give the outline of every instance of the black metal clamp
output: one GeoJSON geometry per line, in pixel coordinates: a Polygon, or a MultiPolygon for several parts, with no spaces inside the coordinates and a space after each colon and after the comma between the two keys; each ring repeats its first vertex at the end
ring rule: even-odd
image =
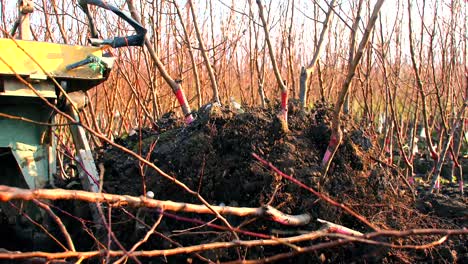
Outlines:
{"type": "Polygon", "coordinates": [[[95,64],[100,66],[98,67],[99,71],[102,71],[109,66],[100,58],[93,55],[89,55],[88,57],[82,60],[72,64],[66,66],[67,71],[68,70],[70,70],[89,64],[95,64]]]}
{"type": "Polygon", "coordinates": [[[104,1],[100,0],[78,0],[79,4],[82,9],[85,13],[88,19],[89,24],[92,37],[89,40],[90,44],[96,46],[105,45],[109,45],[114,48],[124,47],[129,46],[143,46],[145,38],[147,31],[142,25],[126,13],[125,13],[118,8],[104,1]],[[88,5],[94,5],[111,11],[131,25],[135,30],[137,34],[124,37],[116,37],[112,39],[99,39],[98,34],[88,8],[88,5]]]}

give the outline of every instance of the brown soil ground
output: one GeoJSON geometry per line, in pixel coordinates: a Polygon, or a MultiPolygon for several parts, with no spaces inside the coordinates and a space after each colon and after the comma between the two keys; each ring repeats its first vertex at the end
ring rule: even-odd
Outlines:
{"type": "MultiPolygon", "coordinates": [[[[289,111],[289,133],[283,132],[274,110],[246,109],[245,113],[235,114],[227,108],[213,108],[199,111],[197,120],[191,126],[186,126],[172,113],[167,114],[151,129],[141,129],[133,135],[115,140],[120,144],[147,157],[165,172],[175,177],[193,190],[197,190],[209,203],[234,206],[257,207],[268,204],[286,213],[294,214],[309,213],[314,217],[311,223],[301,227],[286,227],[265,219],[250,219],[227,216],[231,224],[253,232],[283,236],[321,228],[315,219],[319,218],[363,232],[372,231],[353,217],[317,198],[313,194],[274,174],[252,157],[252,152],[257,154],[291,176],[316,189],[320,181],[320,162],[326,149],[330,135],[330,106],[320,103],[309,113],[303,114],[291,103],[289,111]]],[[[325,182],[321,184],[320,191],[338,201],[347,205],[381,228],[404,230],[416,228],[461,228],[467,226],[467,198],[461,196],[452,188],[444,187],[444,193],[436,195],[425,195],[424,187],[419,187],[415,200],[400,171],[379,162],[373,133],[345,118],[343,122],[345,133],[344,141],[336,154],[325,182]]],[[[289,263],[314,263],[318,262],[335,263],[368,262],[398,263],[425,262],[468,262],[466,237],[454,237],[440,247],[424,250],[400,250],[360,244],[353,244],[302,255],[286,261],[289,263]]],[[[195,203],[200,205],[200,201],[154,171],[144,167],[135,159],[112,147],[102,149],[100,160],[106,167],[104,190],[109,193],[126,194],[139,196],[150,190],[154,192],[156,199],[195,203]]],[[[215,218],[210,215],[178,214],[178,217],[165,215],[156,233],[141,249],[162,249],[219,241],[230,241],[234,238],[228,232],[197,224],[193,221],[183,221],[182,217],[208,222],[215,218]]],[[[120,242],[128,248],[145,234],[148,228],[128,215],[137,215],[151,226],[160,215],[156,210],[138,211],[134,209],[113,209],[113,229],[120,242]]],[[[239,252],[248,259],[256,259],[291,251],[288,246],[243,249],[239,252]]],[[[238,259],[238,251],[231,249],[206,252],[200,254],[216,262],[238,259]]],[[[192,259],[197,263],[200,258],[191,254],[169,258],[154,258],[151,263],[165,262],[178,263],[192,259]]],[[[436,236],[405,239],[381,239],[387,242],[413,244],[433,241],[436,236]]],[[[305,246],[327,241],[320,240],[300,244],[305,246]]],[[[256,239],[242,234],[241,239],[256,239]]],[[[218,220],[212,223],[223,225],[218,220]]]]}
{"type": "MultiPolygon", "coordinates": [[[[288,214],[310,213],[313,219],[308,225],[297,227],[286,226],[261,218],[225,216],[232,225],[246,231],[282,237],[320,229],[317,217],[362,232],[372,231],[355,218],[319,199],[311,193],[272,172],[251,156],[255,153],[286,173],[339,202],[347,205],[380,228],[402,230],[418,228],[441,228],[456,229],[468,226],[467,197],[459,194],[454,186],[444,186],[440,195],[426,194],[427,186],[415,186],[415,197],[398,169],[389,167],[379,160],[374,133],[344,117],[344,140],[335,157],[325,181],[321,181],[320,161],[326,149],[330,135],[330,105],[318,103],[310,113],[304,114],[292,103],[289,108],[289,133],[283,131],[274,109],[245,109],[245,113],[234,114],[229,108],[205,108],[197,113],[198,119],[188,127],[172,113],[167,114],[150,129],[141,129],[129,136],[118,138],[116,142],[150,159],[155,165],[196,191],[210,203],[216,205],[223,204],[232,206],[258,207],[268,204],[288,214]]],[[[440,246],[424,250],[404,250],[365,244],[351,244],[300,255],[280,262],[283,263],[468,263],[467,237],[454,236],[440,246]]],[[[99,151],[97,161],[105,166],[104,192],[139,196],[149,191],[154,192],[156,199],[195,203],[200,204],[199,200],[132,157],[109,145],[99,151]]],[[[224,226],[211,215],[165,212],[156,231],[140,249],[167,249],[198,244],[234,240],[230,232],[201,224],[208,223],[224,226]]],[[[109,213],[115,238],[127,249],[142,238],[162,213],[155,209],[115,208],[108,211],[104,205],[104,211],[109,213]]],[[[142,259],[143,263],[204,263],[203,258],[218,262],[240,259],[239,255],[247,259],[259,259],[293,250],[287,246],[264,247],[216,250],[164,258],[142,259]]],[[[54,210],[64,221],[75,239],[77,250],[88,251],[96,245],[87,232],[92,232],[93,226],[86,214],[87,203],[58,201],[52,205],[54,210]],[[70,217],[76,215],[82,218],[70,217]]],[[[4,226],[5,219],[1,218],[0,249],[29,251],[34,250],[60,250],[52,240],[45,244],[46,239],[24,237],[29,234],[21,223],[13,230],[4,226]]],[[[380,238],[379,241],[397,244],[420,244],[432,242],[440,238],[436,236],[414,237],[408,238],[380,238]]],[[[322,239],[298,244],[304,247],[326,242],[332,239],[322,239]]],[[[239,234],[242,240],[258,239],[258,237],[239,234]]],[[[72,183],[63,183],[69,188],[79,188],[72,183]]],[[[120,249],[115,242],[111,249],[120,249]]],[[[57,229],[54,234],[62,241],[57,229]]]]}

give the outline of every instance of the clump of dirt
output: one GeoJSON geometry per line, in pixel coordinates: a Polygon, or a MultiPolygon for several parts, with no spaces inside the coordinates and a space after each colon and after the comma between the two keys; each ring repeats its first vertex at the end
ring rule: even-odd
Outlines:
{"type": "MultiPolygon", "coordinates": [[[[401,229],[438,227],[454,227],[455,223],[435,217],[429,217],[417,209],[411,192],[399,173],[379,162],[370,132],[353,126],[351,119],[343,118],[344,139],[332,163],[327,177],[322,179],[320,163],[329,142],[332,106],[318,101],[309,113],[301,112],[295,103],[291,102],[289,109],[289,132],[282,131],[275,109],[245,108],[243,113],[236,114],[227,107],[207,106],[198,111],[196,121],[187,127],[169,113],[151,129],[141,129],[115,141],[147,158],[162,170],[197,192],[211,204],[223,204],[232,206],[257,207],[268,204],[288,214],[310,213],[313,219],[307,226],[291,228],[263,219],[249,219],[227,216],[232,226],[241,226],[242,229],[265,234],[276,234],[280,230],[292,233],[319,229],[319,225],[315,219],[319,218],[363,232],[372,231],[355,218],[319,199],[309,192],[275,174],[251,156],[255,153],[287,174],[349,206],[380,228],[401,229]]],[[[149,191],[155,192],[155,199],[195,203],[200,204],[200,200],[133,157],[113,147],[103,148],[100,160],[105,165],[104,188],[105,192],[140,196],[149,191]]],[[[186,246],[208,242],[233,240],[229,232],[214,229],[205,225],[197,225],[195,221],[183,221],[181,217],[164,215],[157,233],[141,249],[161,249],[182,245],[186,246]]],[[[298,261],[315,262],[321,261],[338,262],[362,261],[363,257],[371,261],[390,261],[423,260],[436,257],[429,251],[412,252],[361,245],[351,245],[337,249],[321,251],[320,254],[303,256],[290,260],[294,263],[298,261]]],[[[154,222],[160,215],[158,210],[113,209],[113,230],[122,243],[127,246],[137,242],[154,222]]],[[[285,246],[248,249],[244,253],[247,259],[261,258],[292,250],[285,246]]],[[[205,252],[200,255],[215,261],[238,259],[238,251],[231,249],[205,252]]],[[[209,222],[215,218],[211,215],[177,214],[184,217],[209,222]]],[[[466,249],[458,252],[459,256],[467,253],[466,249]]],[[[323,240],[304,243],[310,245],[323,240]]],[[[241,239],[253,239],[243,235],[241,239]]],[[[178,256],[183,259],[194,256],[178,256]]],[[[217,220],[215,224],[223,224],[217,220]]]]}

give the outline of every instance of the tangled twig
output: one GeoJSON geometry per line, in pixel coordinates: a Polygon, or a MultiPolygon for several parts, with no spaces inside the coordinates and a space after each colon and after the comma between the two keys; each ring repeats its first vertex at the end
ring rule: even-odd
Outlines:
{"type": "Polygon", "coordinates": [[[331,198],[321,193],[306,185],[300,181],[288,175],[281,171],[272,164],[263,159],[255,153],[252,153],[252,156],[260,162],[282,177],[296,184],[302,188],[309,191],[315,195],[319,198],[325,201],[331,205],[340,208],[356,218],[374,230],[379,231],[380,229],[376,226],[367,220],[366,218],[345,205],[337,202],[331,198]]]}

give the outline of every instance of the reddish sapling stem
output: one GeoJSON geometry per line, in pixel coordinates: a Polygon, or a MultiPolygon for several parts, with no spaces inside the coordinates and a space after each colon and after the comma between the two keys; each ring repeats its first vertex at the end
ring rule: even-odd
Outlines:
{"type": "Polygon", "coordinates": [[[331,149],[330,146],[330,144],[327,148],[326,152],[322,161],[322,166],[323,166],[328,163],[329,160],[331,156],[332,151],[329,149],[331,149]]]}
{"type": "Polygon", "coordinates": [[[328,146],[323,158],[322,162],[322,166],[323,166],[328,163],[332,155],[332,154],[338,143],[338,140],[336,136],[332,133],[328,146]]]}
{"type": "MultiPolygon", "coordinates": [[[[158,207],[157,211],[165,216],[173,219],[177,221],[182,221],[190,223],[192,223],[200,225],[205,225],[216,229],[223,230],[229,230],[227,227],[211,223],[212,222],[206,222],[198,219],[185,217],[183,216],[177,215],[164,211],[159,208],[158,207]]],[[[250,231],[244,230],[238,228],[234,228],[234,231],[245,235],[261,238],[266,239],[272,238],[268,235],[264,234],[250,231]]]]}
{"type": "Polygon", "coordinates": [[[390,138],[389,151],[389,164],[393,164],[393,135],[391,135],[392,137],[390,138]]]}
{"type": "MultiPolygon", "coordinates": [[[[433,153],[431,147],[431,157],[434,161],[434,165],[435,164],[432,170],[432,174],[435,174],[437,169],[438,155],[433,153]]],[[[437,190],[438,192],[440,189],[440,175],[438,175],[436,180],[433,184],[433,189],[437,190]]]]}
{"type": "Polygon", "coordinates": [[[286,91],[287,92],[282,92],[281,95],[281,108],[286,111],[287,111],[288,99],[288,92],[286,91]]]}
{"type": "Polygon", "coordinates": [[[410,185],[414,185],[414,175],[411,175],[408,179],[408,181],[410,185]]]}
{"type": "Polygon", "coordinates": [[[458,161],[458,159],[455,155],[453,149],[452,150],[450,153],[450,154],[452,158],[454,168],[455,167],[459,167],[460,165],[458,161]]]}
{"type": "Polygon", "coordinates": [[[190,107],[183,91],[180,87],[179,89],[178,89],[174,92],[177,99],[182,109],[183,113],[185,116],[185,120],[186,124],[189,124],[193,122],[194,120],[192,113],[191,115],[190,107]]]}
{"type": "Polygon", "coordinates": [[[387,137],[385,140],[385,150],[388,154],[390,151],[390,147],[389,149],[390,143],[390,137],[387,137]]]}
{"type": "Polygon", "coordinates": [[[464,178],[460,177],[459,182],[459,190],[462,195],[464,194],[464,184],[463,179],[464,178]]]}
{"type": "Polygon", "coordinates": [[[185,119],[186,124],[190,124],[195,120],[192,114],[189,114],[185,119]]]}
{"type": "Polygon", "coordinates": [[[392,145],[392,141],[391,139],[392,135],[390,135],[386,138],[385,143],[385,150],[388,155],[388,159],[387,160],[388,164],[393,164],[393,154],[392,145]]]}
{"type": "Polygon", "coordinates": [[[437,190],[441,189],[440,188],[440,176],[439,176],[436,181],[435,184],[434,188],[437,190]]]}
{"type": "Polygon", "coordinates": [[[283,91],[281,94],[281,110],[280,117],[286,121],[287,121],[288,103],[288,93],[287,91],[283,91]]]}

